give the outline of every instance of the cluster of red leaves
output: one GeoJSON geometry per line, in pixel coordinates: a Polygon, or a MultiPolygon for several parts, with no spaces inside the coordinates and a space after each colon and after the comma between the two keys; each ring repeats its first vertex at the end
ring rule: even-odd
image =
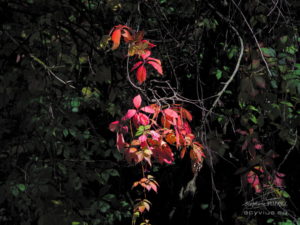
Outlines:
{"type": "Polygon", "coordinates": [[[156,46],[148,41],[143,39],[145,33],[142,31],[137,32],[131,29],[130,27],[122,25],[117,25],[110,32],[112,43],[113,41],[112,50],[116,50],[119,46],[121,41],[122,36],[124,41],[128,46],[128,56],[132,56],[137,55],[141,60],[135,63],[131,70],[132,71],[137,69],[136,76],[137,79],[140,85],[146,80],[147,76],[147,70],[145,65],[149,64],[161,75],[163,75],[163,72],[160,60],[152,57],[150,57],[151,53],[150,49],[156,46]]]}
{"type": "MultiPolygon", "coordinates": [[[[130,163],[141,164],[142,166],[143,177],[138,181],[134,182],[132,188],[139,186],[144,187],[144,192],[152,190],[156,192],[159,185],[152,175],[145,175],[145,169],[152,166],[153,161],[163,164],[163,163],[170,164],[174,161],[174,151],[178,152],[178,154],[182,159],[188,150],[191,159],[193,172],[196,172],[202,164],[204,155],[203,151],[203,147],[200,143],[195,141],[195,136],[192,132],[189,123],[192,119],[192,114],[180,105],[175,105],[162,106],[155,104],[142,107],[142,98],[138,94],[133,100],[134,108],[128,110],[121,120],[112,122],[108,127],[112,132],[116,132],[116,141],[117,149],[123,152],[126,160],[130,163]]],[[[113,43],[112,50],[117,49],[120,45],[122,39],[128,46],[128,57],[135,56],[136,61],[130,71],[136,71],[136,77],[139,84],[141,84],[147,79],[147,66],[150,65],[159,75],[163,75],[163,72],[160,60],[152,57],[150,49],[156,46],[144,39],[144,31],[135,31],[127,26],[121,25],[117,25],[110,31],[110,39],[113,43]]],[[[151,203],[144,195],[144,199],[140,199],[134,207],[132,222],[134,225],[137,219],[145,210],[149,212],[151,203]]],[[[149,220],[144,220],[143,225],[150,225],[149,220]]]]}
{"type": "Polygon", "coordinates": [[[257,166],[247,174],[247,182],[254,188],[256,193],[261,193],[262,191],[262,187],[268,187],[266,188],[272,187],[284,188],[284,182],[283,178],[285,175],[285,174],[277,172],[275,172],[275,174],[274,178],[268,174],[266,172],[261,166],[257,166]]]}
{"type": "Polygon", "coordinates": [[[129,109],[120,121],[114,121],[109,126],[110,130],[117,133],[117,148],[120,150],[124,150],[126,160],[130,163],[132,162],[136,164],[145,161],[150,167],[152,164],[152,160],[156,160],[157,162],[171,164],[174,160],[174,156],[173,149],[180,151],[180,157],[183,158],[187,150],[190,149],[190,157],[193,163],[202,163],[204,155],[203,151],[203,147],[200,143],[195,141],[195,137],[191,130],[189,123],[192,119],[192,116],[189,111],[178,105],[173,105],[168,108],[164,108],[156,104],[141,107],[142,100],[140,94],[133,99],[134,109],[129,109]],[[129,127],[130,125],[131,137],[131,142],[126,142],[124,137],[129,133],[129,127]]]}
{"type": "MultiPolygon", "coordinates": [[[[256,193],[260,193],[263,191],[263,187],[267,188],[274,187],[283,188],[284,186],[284,182],[283,178],[285,174],[274,171],[274,176],[272,176],[261,166],[255,166],[252,170],[247,173],[246,176],[247,181],[254,189],[256,193]]],[[[247,150],[250,156],[251,160],[255,160],[257,154],[262,150],[263,150],[264,146],[265,145],[261,144],[257,137],[254,136],[254,130],[255,129],[251,128],[247,131],[239,129],[236,130],[238,133],[245,137],[241,150],[243,151],[247,150]]],[[[273,158],[277,156],[274,154],[271,156],[273,158]]]]}
{"type": "MultiPolygon", "coordinates": [[[[140,186],[145,190],[157,192],[158,184],[152,175],[145,175],[144,171],[144,167],[151,167],[153,162],[171,164],[174,160],[174,151],[177,151],[182,159],[188,150],[193,167],[193,172],[195,172],[194,165],[202,165],[204,155],[203,151],[203,147],[200,143],[195,141],[195,135],[193,134],[189,123],[192,119],[191,113],[180,105],[171,105],[164,107],[154,104],[142,107],[142,97],[138,95],[132,99],[134,108],[128,110],[121,120],[112,122],[108,127],[112,132],[116,132],[117,138],[116,144],[118,150],[123,152],[126,160],[130,163],[141,164],[143,169],[143,177],[138,181],[134,181],[132,188],[140,186]]],[[[150,201],[146,199],[141,200],[135,205],[132,221],[134,225],[136,220],[145,210],[149,212],[150,206],[150,201]]],[[[144,224],[150,224],[145,219],[144,224]]]]}

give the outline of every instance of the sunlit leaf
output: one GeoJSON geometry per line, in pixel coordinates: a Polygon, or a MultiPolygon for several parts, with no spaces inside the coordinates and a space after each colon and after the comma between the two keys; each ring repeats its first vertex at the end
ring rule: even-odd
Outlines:
{"type": "Polygon", "coordinates": [[[178,114],[173,110],[169,108],[166,109],[162,111],[168,116],[172,118],[178,118],[178,114]]]}
{"type": "Polygon", "coordinates": [[[134,109],[129,109],[126,114],[122,119],[122,120],[126,120],[130,119],[136,114],[136,110],[134,109]]]}
{"type": "Polygon", "coordinates": [[[136,109],[140,108],[142,100],[141,96],[139,95],[138,95],[134,97],[133,102],[134,105],[136,109]]]}
{"type": "Polygon", "coordinates": [[[131,72],[140,66],[140,65],[144,62],[140,61],[135,64],[134,65],[131,69],[131,72]]]}
{"type": "Polygon", "coordinates": [[[146,106],[144,107],[143,107],[139,110],[141,110],[148,113],[153,114],[155,113],[155,110],[150,106],[146,106]]]}
{"type": "Polygon", "coordinates": [[[115,29],[117,30],[114,30],[112,34],[111,39],[113,42],[112,50],[114,50],[118,48],[120,44],[121,32],[121,30],[119,29],[115,29]]]}
{"type": "Polygon", "coordinates": [[[153,66],[154,69],[161,75],[163,75],[162,68],[160,60],[149,57],[147,63],[153,66]]]}
{"type": "Polygon", "coordinates": [[[145,65],[143,65],[139,67],[136,74],[137,79],[140,85],[141,84],[146,80],[146,74],[147,72],[145,67],[143,66],[145,65]]]}

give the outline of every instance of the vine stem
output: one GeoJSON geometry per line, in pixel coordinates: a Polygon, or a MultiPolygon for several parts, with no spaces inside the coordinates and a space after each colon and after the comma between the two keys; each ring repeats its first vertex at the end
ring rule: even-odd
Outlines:
{"type": "MultiPolygon", "coordinates": [[[[146,178],[145,173],[145,169],[143,164],[141,164],[142,168],[142,172],[143,178],[146,178]]],[[[143,187],[144,198],[147,199],[146,190],[146,189],[147,188],[143,187]]]]}
{"type": "MultiPolygon", "coordinates": [[[[234,70],[232,74],[228,80],[224,85],[221,91],[216,95],[217,97],[213,103],[211,107],[207,113],[206,112],[205,121],[207,118],[211,113],[213,109],[214,109],[221,97],[224,93],[228,87],[231,82],[232,82],[236,75],[240,66],[241,61],[243,56],[244,50],[244,44],[243,40],[240,35],[238,31],[235,27],[230,24],[229,23],[230,28],[235,32],[239,39],[240,43],[240,52],[239,57],[234,70]]],[[[218,15],[220,16],[219,13],[218,15]]]]}

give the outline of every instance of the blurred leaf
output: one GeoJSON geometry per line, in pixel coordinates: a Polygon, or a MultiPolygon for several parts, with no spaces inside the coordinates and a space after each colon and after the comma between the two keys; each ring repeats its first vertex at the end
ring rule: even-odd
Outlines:
{"type": "Polygon", "coordinates": [[[264,56],[267,57],[276,57],[276,53],[274,49],[272,48],[267,48],[263,47],[265,48],[261,48],[261,52],[262,51],[264,56]]]}

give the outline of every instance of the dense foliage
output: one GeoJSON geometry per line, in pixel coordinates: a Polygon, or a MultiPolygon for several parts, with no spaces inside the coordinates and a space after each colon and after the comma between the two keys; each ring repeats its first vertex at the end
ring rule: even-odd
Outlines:
{"type": "MultiPolygon", "coordinates": [[[[0,4],[0,128],[0,224],[78,224],[130,224],[135,201],[143,191],[138,185],[147,188],[153,182],[147,197],[153,203],[147,216],[152,224],[196,224],[192,221],[206,221],[210,224],[294,224],[299,223],[299,145],[300,105],[299,18],[300,4],[296,1],[237,1],[143,0],[139,1],[103,0],[37,0],[15,1],[2,0],[0,4]],[[108,129],[112,121],[135,118],[141,106],[140,94],[143,98],[143,106],[160,103],[165,106],[160,112],[172,118],[183,109],[192,114],[184,117],[192,128],[195,141],[204,148],[205,159],[198,172],[193,171],[189,155],[183,154],[175,133],[169,139],[173,153],[150,163],[152,175],[145,184],[141,179],[141,171],[136,169],[142,162],[133,160],[137,165],[128,163],[124,158],[122,147],[115,140],[115,134],[108,129]],[[123,30],[125,24],[148,41],[128,49],[124,39],[115,38],[121,35],[128,37],[123,30]],[[152,52],[152,59],[135,56],[149,48],[152,52]],[[125,114],[129,108],[137,111],[131,115],[125,114]]],[[[143,124],[140,132],[139,137],[149,129],[143,124]]],[[[153,153],[147,152],[148,162],[153,153]]],[[[140,40],[138,34],[134,40],[140,40]]]]}

